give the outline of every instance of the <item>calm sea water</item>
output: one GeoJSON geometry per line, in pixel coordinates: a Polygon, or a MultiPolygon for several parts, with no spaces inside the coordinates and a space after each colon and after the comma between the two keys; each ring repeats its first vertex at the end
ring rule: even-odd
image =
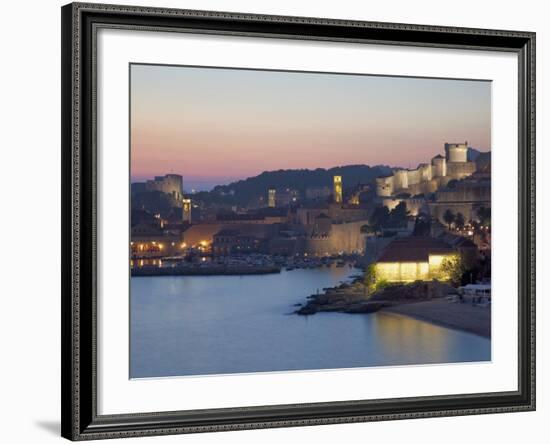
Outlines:
{"type": "Polygon", "coordinates": [[[292,304],[305,302],[308,295],[347,280],[358,271],[345,267],[284,271],[280,274],[245,276],[209,276],[135,277],[131,279],[130,374],[131,378],[339,368],[479,361],[490,360],[490,340],[467,333],[449,329],[401,316],[381,313],[365,314],[319,313],[312,316],[299,316],[291,313],[298,308],[292,304]]]}

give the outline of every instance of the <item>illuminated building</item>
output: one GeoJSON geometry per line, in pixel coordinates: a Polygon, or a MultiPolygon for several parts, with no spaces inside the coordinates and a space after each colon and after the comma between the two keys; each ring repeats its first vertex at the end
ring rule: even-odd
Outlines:
{"type": "Polygon", "coordinates": [[[359,205],[360,203],[359,193],[354,193],[350,198],[348,202],[351,205],[359,205]]]}
{"type": "Polygon", "coordinates": [[[451,188],[446,188],[439,190],[435,193],[432,201],[428,202],[428,206],[430,215],[442,223],[446,224],[444,217],[445,213],[449,211],[455,214],[461,213],[466,221],[473,220],[478,220],[477,212],[480,207],[491,208],[491,181],[484,178],[479,179],[474,176],[459,181],[451,188]]]}
{"type": "Polygon", "coordinates": [[[191,217],[192,208],[191,199],[186,199],[185,197],[182,201],[182,209],[183,221],[186,222],[191,223],[192,221],[192,215],[191,217]]]}
{"type": "Polygon", "coordinates": [[[423,202],[419,202],[415,195],[424,200],[423,196],[445,188],[451,180],[459,180],[470,176],[476,172],[477,168],[476,163],[468,160],[468,143],[445,143],[445,157],[438,155],[432,158],[430,163],[419,164],[416,169],[397,169],[390,175],[376,179],[377,195],[385,206],[390,210],[401,202],[405,202],[411,214],[417,214],[421,209],[423,202]]]}
{"type": "Polygon", "coordinates": [[[257,238],[239,230],[227,229],[222,229],[213,236],[212,250],[213,254],[218,255],[242,254],[254,252],[257,252],[260,245],[260,239],[257,238]]]}
{"type": "Polygon", "coordinates": [[[404,283],[418,281],[427,281],[435,279],[442,281],[447,281],[451,278],[448,273],[442,266],[446,260],[451,260],[459,257],[458,252],[444,242],[435,238],[410,236],[392,241],[382,252],[375,264],[375,271],[376,281],[397,282],[404,283]]]}
{"type": "Polygon", "coordinates": [[[268,188],[268,207],[272,208],[276,207],[276,191],[274,188],[270,188],[269,190],[268,188]]]}
{"type": "Polygon", "coordinates": [[[161,258],[171,256],[179,255],[183,253],[186,247],[185,243],[182,243],[179,236],[142,236],[130,242],[130,251],[132,259],[142,259],[161,258]]]}
{"type": "Polygon", "coordinates": [[[182,241],[186,243],[189,248],[198,248],[213,244],[215,235],[224,229],[237,230],[241,233],[259,239],[267,239],[276,236],[279,230],[279,224],[259,224],[251,223],[233,224],[223,222],[205,223],[194,224],[182,233],[182,241]]]}
{"type": "Polygon", "coordinates": [[[338,203],[342,203],[343,201],[342,181],[342,177],[340,176],[334,176],[333,179],[333,188],[334,202],[338,203]]]}
{"type": "Polygon", "coordinates": [[[339,254],[360,254],[365,251],[366,239],[365,235],[360,228],[368,222],[366,220],[340,223],[332,223],[332,221],[328,216],[321,214],[315,218],[314,224],[305,228],[306,232],[304,248],[304,253],[314,256],[319,256],[339,254]]]}
{"type": "Polygon", "coordinates": [[[155,176],[154,180],[149,180],[145,182],[145,189],[148,191],[159,191],[170,195],[177,201],[182,198],[183,192],[183,180],[181,175],[173,174],[168,174],[163,176],[155,176]]]}

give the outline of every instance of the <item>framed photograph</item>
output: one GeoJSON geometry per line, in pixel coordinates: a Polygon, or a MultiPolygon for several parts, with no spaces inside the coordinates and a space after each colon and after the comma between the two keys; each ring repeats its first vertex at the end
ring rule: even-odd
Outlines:
{"type": "Polygon", "coordinates": [[[77,440],[523,411],[535,409],[535,34],[526,32],[75,3],[62,7],[62,436],[77,440]]]}

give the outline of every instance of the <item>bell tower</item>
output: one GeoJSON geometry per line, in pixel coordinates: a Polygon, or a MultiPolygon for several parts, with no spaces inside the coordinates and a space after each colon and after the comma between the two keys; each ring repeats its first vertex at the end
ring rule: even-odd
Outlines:
{"type": "Polygon", "coordinates": [[[186,222],[191,223],[192,219],[191,218],[191,214],[192,208],[191,199],[185,198],[182,201],[182,207],[183,221],[186,222]]]}
{"type": "Polygon", "coordinates": [[[338,203],[342,203],[343,201],[342,180],[342,176],[334,176],[333,179],[333,192],[334,202],[338,203]]]}

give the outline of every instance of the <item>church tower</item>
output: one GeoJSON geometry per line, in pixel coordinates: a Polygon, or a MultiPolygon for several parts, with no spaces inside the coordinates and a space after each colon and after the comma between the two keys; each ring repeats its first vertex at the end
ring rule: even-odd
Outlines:
{"type": "Polygon", "coordinates": [[[342,177],[340,176],[334,176],[333,179],[333,190],[334,202],[337,203],[341,203],[343,202],[342,181],[342,177]]]}
{"type": "Polygon", "coordinates": [[[186,222],[191,223],[191,211],[192,207],[191,203],[191,199],[186,199],[185,197],[182,201],[183,206],[182,207],[183,221],[186,222]]]}
{"type": "Polygon", "coordinates": [[[270,188],[269,190],[268,188],[268,207],[273,208],[277,207],[276,206],[276,191],[274,188],[270,188]]]}

